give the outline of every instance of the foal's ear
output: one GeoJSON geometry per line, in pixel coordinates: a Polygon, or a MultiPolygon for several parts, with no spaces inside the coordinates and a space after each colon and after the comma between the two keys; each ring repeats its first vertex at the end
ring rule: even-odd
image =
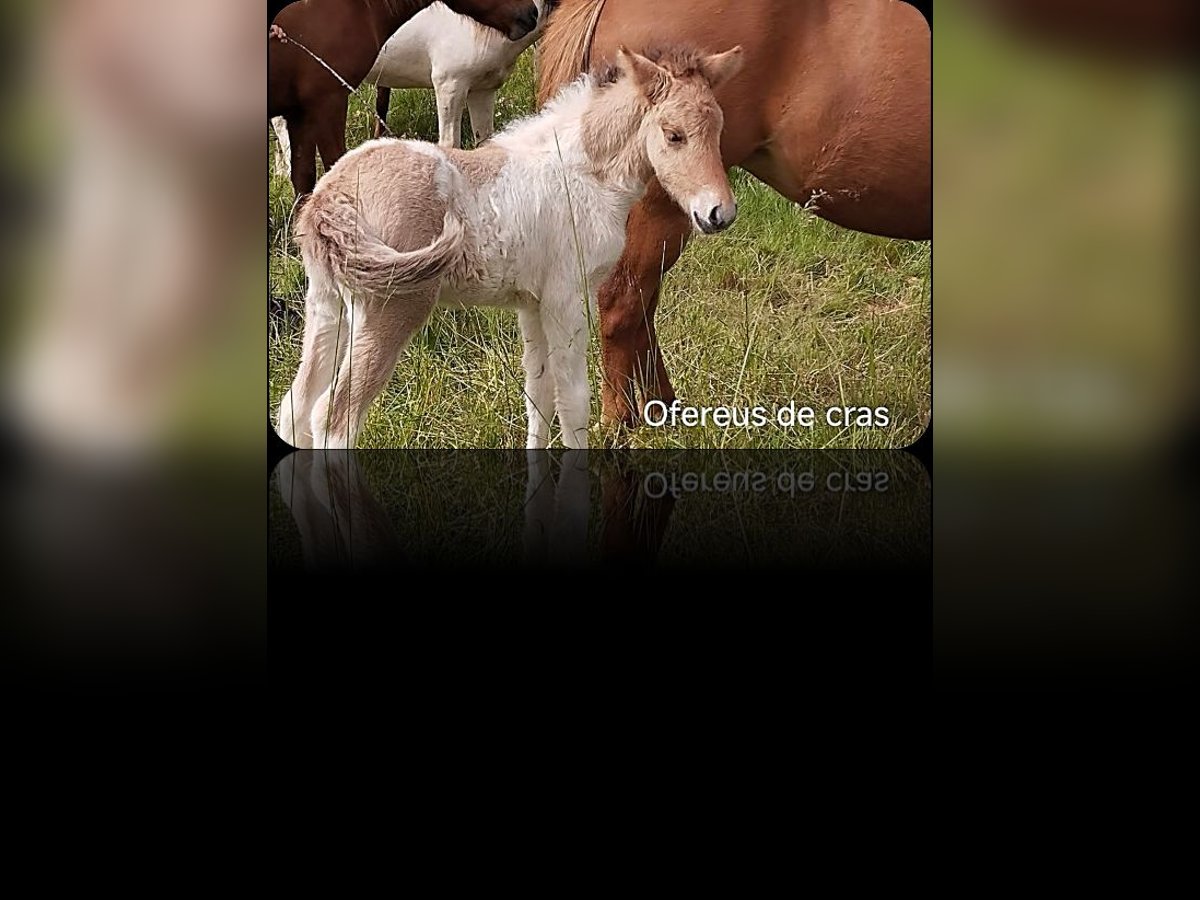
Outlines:
{"type": "Polygon", "coordinates": [[[742,69],[744,62],[744,55],[742,46],[738,45],[728,51],[706,57],[700,63],[701,72],[714,90],[734,76],[742,69]]]}
{"type": "Polygon", "coordinates": [[[617,51],[617,64],[622,71],[630,76],[646,98],[652,103],[656,103],[665,95],[668,82],[667,72],[651,60],[640,54],[629,51],[625,46],[620,46],[617,51]]]}

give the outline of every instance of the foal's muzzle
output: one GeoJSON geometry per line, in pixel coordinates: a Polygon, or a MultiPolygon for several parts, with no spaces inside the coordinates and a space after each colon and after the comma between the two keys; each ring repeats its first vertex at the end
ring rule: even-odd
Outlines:
{"type": "Polygon", "coordinates": [[[693,219],[698,228],[706,234],[714,234],[725,230],[735,221],[737,214],[737,202],[729,204],[716,204],[705,210],[699,210],[693,209],[692,213],[693,219]]]}
{"type": "Polygon", "coordinates": [[[539,17],[536,5],[530,2],[527,10],[518,15],[508,33],[508,38],[513,41],[520,40],[529,34],[537,27],[539,17]]]}

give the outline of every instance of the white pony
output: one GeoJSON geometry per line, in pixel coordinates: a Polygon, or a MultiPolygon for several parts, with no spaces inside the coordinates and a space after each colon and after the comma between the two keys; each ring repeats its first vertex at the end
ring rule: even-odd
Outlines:
{"type": "Polygon", "coordinates": [[[279,435],[297,447],[354,447],[369,405],[383,389],[408,341],[438,303],[516,307],[523,333],[528,449],[546,448],[555,411],[567,448],[586,448],[590,399],[587,370],[588,304],[623,252],[627,214],[654,177],[701,231],[712,234],[731,225],[737,210],[719,148],[724,117],[712,91],[741,68],[743,52],[740,47],[711,56],[678,49],[663,51],[654,59],[620,49],[615,67],[602,78],[586,75],[567,87],[540,114],[513,125],[479,149],[464,152],[415,141],[373,140],[345,156],[323,177],[298,215],[296,234],[309,280],[301,366],[279,410],[279,435]]]}
{"type": "MultiPolygon", "coordinates": [[[[514,42],[439,3],[426,8],[397,31],[385,44],[365,82],[378,85],[377,112],[380,120],[387,121],[391,88],[434,88],[439,124],[439,146],[461,147],[461,122],[465,104],[468,111],[476,143],[481,143],[493,134],[496,93],[510,77],[519,56],[542,34],[547,23],[546,0],[534,0],[539,12],[538,27],[523,39],[514,42]]],[[[383,136],[381,121],[376,128],[376,137],[383,136]]]]}
{"type": "MultiPolygon", "coordinates": [[[[377,118],[375,137],[382,136],[390,105],[390,88],[434,88],[439,126],[439,146],[461,147],[461,120],[466,105],[477,145],[493,135],[496,94],[513,72],[517,59],[543,32],[547,23],[547,0],[534,0],[539,14],[537,29],[515,42],[440,3],[431,4],[408,21],[388,39],[363,83],[377,85],[377,118]]],[[[290,177],[290,139],[285,119],[280,116],[271,121],[277,137],[276,171],[290,177]]]]}

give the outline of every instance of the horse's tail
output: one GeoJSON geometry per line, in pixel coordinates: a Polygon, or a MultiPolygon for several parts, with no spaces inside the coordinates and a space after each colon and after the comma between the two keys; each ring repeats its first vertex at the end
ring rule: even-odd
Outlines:
{"type": "Polygon", "coordinates": [[[598,22],[606,0],[562,0],[551,17],[537,50],[538,70],[537,101],[539,109],[564,86],[589,68],[591,48],[598,22]]]}
{"type": "Polygon", "coordinates": [[[332,282],[343,285],[353,292],[384,300],[394,295],[409,292],[439,279],[462,258],[465,230],[461,219],[450,209],[445,213],[442,232],[428,245],[411,251],[398,251],[384,242],[363,223],[359,206],[350,195],[332,193],[312,195],[301,209],[297,220],[296,237],[311,279],[315,269],[332,282]]]}

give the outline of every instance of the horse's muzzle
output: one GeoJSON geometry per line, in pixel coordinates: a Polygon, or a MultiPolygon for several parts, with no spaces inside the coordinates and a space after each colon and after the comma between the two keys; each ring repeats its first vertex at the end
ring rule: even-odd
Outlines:
{"type": "Polygon", "coordinates": [[[513,41],[520,40],[532,32],[537,27],[539,18],[537,6],[531,2],[526,10],[516,17],[508,33],[508,38],[513,41]]]}

